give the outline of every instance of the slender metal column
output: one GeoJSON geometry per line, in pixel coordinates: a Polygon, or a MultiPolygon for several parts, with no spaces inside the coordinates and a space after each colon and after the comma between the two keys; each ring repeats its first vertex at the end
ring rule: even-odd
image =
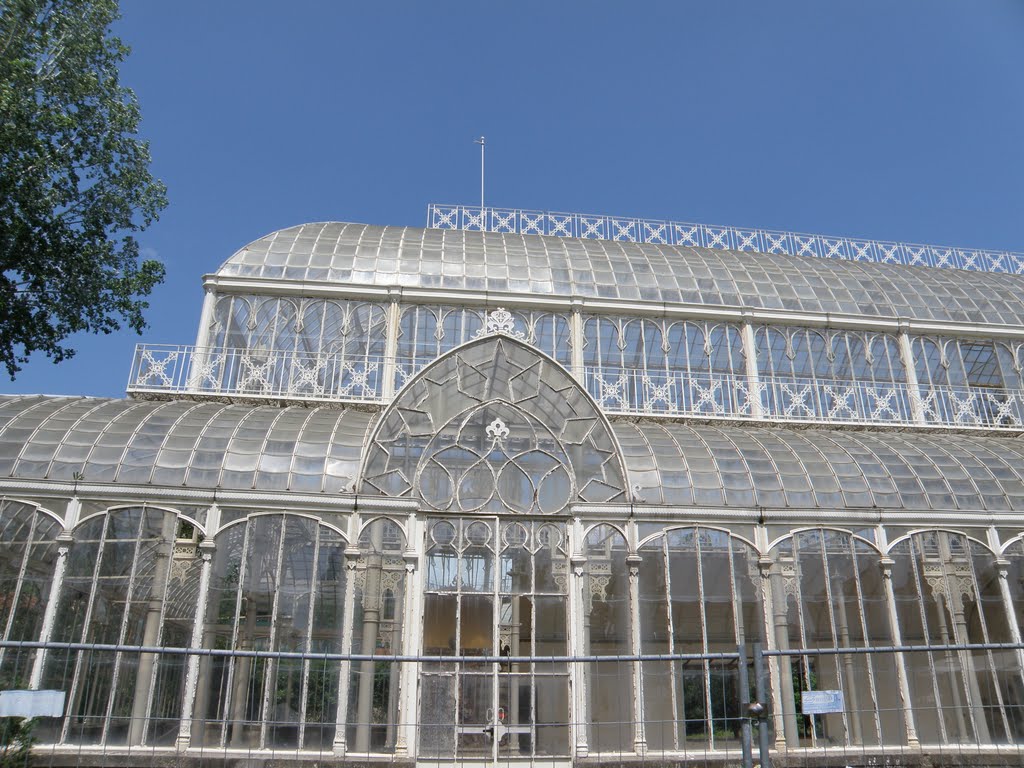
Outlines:
{"type": "MultiPolygon", "coordinates": [[[[149,589],[149,597],[143,631],[142,645],[151,647],[160,645],[167,584],[179,518],[171,512],[163,512],[160,546],[154,556],[155,561],[153,582],[149,589]]],[[[159,661],[156,654],[144,653],[139,655],[134,689],[133,702],[128,741],[129,745],[139,745],[145,742],[156,672],[159,661]]]]}
{"type": "MultiPolygon", "coordinates": [[[[641,642],[639,620],[639,607],[640,603],[639,588],[639,568],[642,558],[636,554],[630,554],[626,560],[629,571],[630,620],[631,628],[631,653],[638,656],[641,652],[641,642]]],[[[633,698],[634,728],[634,749],[638,755],[646,755],[647,749],[643,708],[643,686],[642,661],[634,660],[632,665],[634,694],[633,698]]],[[[635,523],[629,527],[635,527],[635,523]]]]}
{"type": "MultiPolygon", "coordinates": [[[[361,652],[365,654],[374,654],[378,636],[380,612],[380,587],[383,562],[382,550],[383,546],[383,521],[376,521],[371,524],[371,551],[367,554],[362,603],[363,609],[363,618],[361,652]]],[[[358,697],[355,751],[364,753],[370,750],[370,735],[373,712],[373,696],[376,662],[372,660],[360,662],[360,675],[358,697]]]]}
{"type": "Polygon", "coordinates": [[[389,292],[390,301],[387,311],[385,351],[382,374],[381,393],[386,402],[391,400],[395,393],[395,386],[397,375],[397,353],[398,337],[400,329],[401,297],[401,289],[392,288],[389,292]]]}
{"type": "Polygon", "coordinates": [[[206,366],[209,355],[210,331],[214,318],[217,296],[214,286],[209,284],[204,286],[204,296],[197,335],[186,388],[190,391],[198,391],[203,387],[202,373],[206,366]]]}
{"type": "MultiPolygon", "coordinates": [[[[56,615],[57,605],[65,574],[72,537],[67,533],[63,533],[57,537],[58,547],[58,554],[55,564],[53,577],[50,587],[49,597],[45,609],[39,638],[40,642],[49,642],[52,637],[56,615]]],[[[46,653],[45,649],[39,649],[35,656],[30,676],[29,689],[36,690],[41,688],[46,653]]]]}
{"type": "MultiPolygon", "coordinates": [[[[799,741],[797,728],[795,696],[793,688],[791,656],[779,656],[776,664],[771,664],[773,693],[774,700],[781,703],[781,707],[775,707],[776,727],[776,749],[784,749],[788,746],[797,746],[799,741]]],[[[760,560],[762,572],[762,582],[766,587],[766,615],[771,615],[769,638],[776,650],[789,650],[789,632],[786,605],[786,588],[780,565],[770,558],[760,560]]]]}
{"type": "MultiPolygon", "coordinates": [[[[583,554],[582,521],[576,517],[567,527],[571,571],[568,584],[568,609],[570,619],[568,629],[570,654],[580,657],[589,653],[588,626],[584,623],[589,621],[585,604],[587,599],[586,558],[583,554]]],[[[570,719],[570,731],[576,757],[586,757],[589,753],[587,726],[587,689],[586,682],[587,670],[585,662],[571,662],[570,667],[570,684],[572,691],[570,719]]]]}
{"type": "MultiPolygon", "coordinates": [[[[183,695],[182,712],[176,744],[177,751],[187,750],[191,745],[193,718],[197,710],[196,705],[199,699],[200,657],[192,655],[188,657],[183,695]]],[[[211,536],[199,544],[200,555],[202,560],[198,593],[198,600],[190,643],[193,648],[203,647],[208,595],[212,569],[212,562],[215,546],[214,540],[211,536]]],[[[208,675],[204,675],[204,689],[208,687],[208,675]]],[[[204,705],[206,696],[203,696],[199,703],[204,705]]],[[[209,667],[208,660],[207,662],[204,666],[209,667]]]]}
{"type": "MultiPolygon", "coordinates": [[[[916,727],[905,661],[903,653],[895,653],[895,662],[898,680],[900,700],[904,714],[907,743],[909,747],[918,748],[920,744],[916,727]]],[[[897,607],[892,582],[892,568],[895,562],[890,558],[884,556],[880,560],[892,642],[898,646],[902,645],[902,640],[897,607]]]]}
{"type": "Polygon", "coordinates": [[[902,320],[901,329],[898,336],[900,353],[904,367],[906,379],[906,385],[910,394],[912,417],[915,422],[922,424],[926,421],[924,411],[922,394],[917,376],[911,338],[902,320]]]}
{"type": "MultiPolygon", "coordinates": [[[[404,595],[404,606],[396,606],[396,610],[404,610],[402,649],[404,653],[415,655],[422,653],[422,595],[424,589],[420,559],[422,555],[423,530],[415,514],[409,514],[406,527],[406,547],[403,557],[406,569],[404,595]]],[[[395,745],[395,756],[415,755],[417,742],[416,725],[419,720],[416,716],[416,696],[419,664],[403,663],[399,667],[398,684],[399,697],[398,727],[395,745]]]]}
{"type": "Polygon", "coordinates": [[[582,312],[581,314],[582,304],[577,298],[571,301],[571,312],[569,316],[571,349],[571,373],[585,389],[586,387],[584,365],[584,341],[585,343],[582,312]]]}
{"type": "Polygon", "coordinates": [[[745,372],[747,383],[751,417],[756,420],[764,419],[764,409],[761,397],[759,374],[756,350],[756,342],[753,327],[749,320],[744,320],[741,333],[745,366],[745,372]]]}
{"type": "MultiPolygon", "coordinates": [[[[343,655],[351,654],[352,642],[352,630],[354,607],[354,583],[361,552],[354,546],[346,547],[345,554],[346,577],[343,609],[344,615],[341,633],[343,655]]],[[[347,749],[347,727],[351,661],[343,660],[339,666],[338,703],[336,718],[336,727],[333,745],[333,754],[338,757],[345,756],[347,749]]],[[[358,532],[358,525],[352,524],[349,530],[358,532]]],[[[354,535],[350,538],[354,542],[358,541],[358,536],[354,535]]],[[[353,515],[353,521],[358,517],[353,515]]]]}
{"type": "MultiPolygon", "coordinates": [[[[1021,632],[1018,622],[1014,603],[1008,582],[1008,575],[1009,561],[1003,558],[999,558],[995,562],[998,575],[1000,591],[1009,630],[1011,642],[1018,645],[1022,643],[1021,632]]],[[[1024,685],[1024,649],[1017,649],[1015,652],[1017,665],[1016,674],[1024,685]]]]}

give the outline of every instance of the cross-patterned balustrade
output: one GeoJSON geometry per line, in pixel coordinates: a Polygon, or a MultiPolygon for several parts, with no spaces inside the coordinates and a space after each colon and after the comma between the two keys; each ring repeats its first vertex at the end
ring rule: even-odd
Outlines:
{"type": "Polygon", "coordinates": [[[429,228],[556,236],[617,241],[675,245],[848,260],[1002,273],[1024,274],[1024,253],[927,245],[844,237],[639,218],[488,207],[429,204],[426,224],[429,228]]]}
{"type": "Polygon", "coordinates": [[[753,381],[742,375],[719,374],[703,375],[681,372],[652,373],[638,370],[585,367],[583,376],[588,390],[606,412],[645,415],[819,423],[824,424],[866,424],[1019,430],[1024,424],[1024,391],[992,388],[937,386],[913,388],[902,382],[867,382],[816,380],[762,376],[753,381]]]}
{"type": "Polygon", "coordinates": [[[348,356],[337,353],[307,353],[291,350],[270,350],[223,348],[204,348],[187,345],[140,345],[136,347],[128,387],[128,393],[157,393],[211,395],[294,400],[381,400],[384,366],[383,358],[366,355],[348,356]]]}
{"type": "MultiPolygon", "coordinates": [[[[1024,428],[1024,391],[995,388],[939,386],[910,387],[907,383],[838,381],[761,376],[754,380],[738,374],[701,374],[587,366],[583,368],[583,381],[588,391],[606,413],[708,419],[836,424],[871,424],[895,426],[935,426],[968,429],[1020,431],[1024,428]]],[[[389,399],[385,381],[390,374],[396,391],[428,362],[423,360],[364,356],[346,357],[336,353],[313,354],[281,350],[268,351],[138,344],[127,391],[137,395],[213,395],[227,398],[383,402],[389,399]]]]}

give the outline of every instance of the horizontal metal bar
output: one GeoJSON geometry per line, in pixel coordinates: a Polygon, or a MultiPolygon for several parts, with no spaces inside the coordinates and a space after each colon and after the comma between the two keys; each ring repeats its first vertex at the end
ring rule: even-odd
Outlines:
{"type": "Polygon", "coordinates": [[[228,657],[337,661],[373,661],[411,663],[415,662],[444,663],[590,663],[652,661],[732,661],[738,658],[738,652],[692,654],[583,655],[579,656],[560,655],[534,656],[431,655],[371,654],[353,654],[216,649],[128,645],[27,641],[0,641],[0,648],[59,650],[105,652],[138,653],[191,656],[228,657]]]}
{"type": "Polygon", "coordinates": [[[790,657],[886,653],[934,652],[957,651],[990,651],[997,650],[1024,651],[1024,643],[984,643],[978,644],[916,645],[881,646],[803,649],[771,650],[764,650],[761,655],[775,657],[790,657]]]}
{"type": "MultiPolygon", "coordinates": [[[[641,654],[591,655],[498,656],[490,655],[449,655],[355,654],[217,649],[110,644],[0,640],[0,648],[161,654],[168,655],[343,661],[354,661],[476,663],[592,663],[646,661],[733,661],[739,658],[738,652],[641,654]]],[[[763,656],[778,657],[889,653],[964,651],[1024,651],[1024,643],[984,643],[980,644],[904,645],[767,650],[762,651],[763,656]]]]}

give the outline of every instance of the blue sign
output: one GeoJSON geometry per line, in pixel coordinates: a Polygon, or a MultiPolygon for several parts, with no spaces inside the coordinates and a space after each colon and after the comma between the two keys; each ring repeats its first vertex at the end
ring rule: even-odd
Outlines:
{"type": "Polygon", "coordinates": [[[813,715],[843,712],[844,708],[843,692],[839,690],[823,690],[819,691],[803,691],[801,697],[802,713],[806,715],[813,715]]]}

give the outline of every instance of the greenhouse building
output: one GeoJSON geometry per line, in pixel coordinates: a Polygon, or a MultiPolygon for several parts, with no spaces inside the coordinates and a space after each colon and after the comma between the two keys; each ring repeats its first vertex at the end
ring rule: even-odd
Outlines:
{"type": "Polygon", "coordinates": [[[431,205],[426,228],[318,222],[276,231],[245,246],[204,279],[205,295],[195,345],[139,345],[125,398],[3,396],[0,406],[0,715],[25,705],[56,708],[31,726],[39,765],[363,764],[439,765],[739,764],[745,723],[764,724],[778,765],[1020,765],[1024,750],[1024,255],[575,214],[431,205]],[[747,701],[761,697],[766,711],[751,721],[747,701]],[[765,674],[743,660],[759,648],[765,674]]]}

